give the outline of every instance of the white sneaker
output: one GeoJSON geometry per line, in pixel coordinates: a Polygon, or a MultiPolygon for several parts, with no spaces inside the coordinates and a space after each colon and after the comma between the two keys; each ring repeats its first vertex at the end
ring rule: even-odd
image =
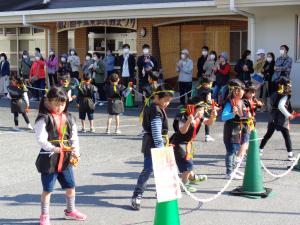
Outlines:
{"type": "Polygon", "coordinates": [[[29,123],[27,126],[27,127],[29,130],[33,130],[33,128],[31,124],[29,123]]]}
{"type": "Polygon", "coordinates": [[[99,106],[103,106],[105,104],[101,102],[98,103],[99,106]]]}
{"type": "Polygon", "coordinates": [[[294,157],[294,153],[293,152],[289,152],[288,155],[288,160],[290,161],[294,161],[298,158],[294,157]]]}
{"type": "Polygon", "coordinates": [[[115,134],[121,134],[122,133],[120,129],[116,129],[115,132],[115,134]]]}
{"type": "Polygon", "coordinates": [[[17,126],[16,126],[12,128],[12,130],[18,132],[22,130],[17,126]]]}
{"type": "Polygon", "coordinates": [[[244,177],[236,173],[233,177],[233,173],[230,174],[226,174],[225,177],[225,179],[229,179],[240,180],[244,179],[242,178],[244,177]]]}
{"type": "Polygon", "coordinates": [[[209,135],[206,135],[205,138],[205,142],[212,142],[216,140],[209,135]]]}
{"type": "Polygon", "coordinates": [[[260,149],[259,152],[260,150],[260,156],[262,156],[264,152],[264,149],[260,149]]]}
{"type": "Polygon", "coordinates": [[[106,129],[105,134],[110,134],[110,130],[108,129],[106,129]]]}

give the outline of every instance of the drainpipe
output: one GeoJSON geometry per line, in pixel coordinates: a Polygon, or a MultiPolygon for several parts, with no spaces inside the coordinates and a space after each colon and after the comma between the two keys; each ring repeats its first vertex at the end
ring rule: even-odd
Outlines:
{"type": "Polygon", "coordinates": [[[47,27],[34,25],[27,22],[26,20],[26,16],[24,15],[22,15],[23,26],[30,27],[38,29],[42,29],[47,30],[48,41],[47,45],[48,44],[47,46],[48,50],[46,53],[47,56],[48,54],[47,52],[51,51],[50,50],[51,44],[51,40],[50,29],[47,27]]]}
{"type": "Polygon", "coordinates": [[[243,11],[237,8],[236,8],[235,4],[235,0],[230,0],[230,10],[235,13],[246,17],[248,18],[248,47],[251,51],[252,52],[251,57],[252,55],[252,60],[254,60],[255,50],[255,15],[251,13],[243,11]]]}

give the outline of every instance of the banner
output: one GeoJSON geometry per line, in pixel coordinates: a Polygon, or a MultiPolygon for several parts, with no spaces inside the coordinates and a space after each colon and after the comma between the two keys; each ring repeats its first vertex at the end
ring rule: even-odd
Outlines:
{"type": "Polygon", "coordinates": [[[174,151],[172,147],[167,147],[163,148],[152,148],[151,150],[153,167],[156,187],[157,197],[157,202],[164,202],[173,200],[181,198],[181,193],[180,186],[177,180],[178,172],[176,162],[175,163],[174,151]]]}
{"type": "Polygon", "coordinates": [[[112,27],[125,28],[130,29],[137,30],[137,20],[135,19],[111,19],[107,20],[94,20],[74,21],[63,21],[57,22],[57,32],[59,32],[67,30],[80,28],[85,27],[112,27]]]}

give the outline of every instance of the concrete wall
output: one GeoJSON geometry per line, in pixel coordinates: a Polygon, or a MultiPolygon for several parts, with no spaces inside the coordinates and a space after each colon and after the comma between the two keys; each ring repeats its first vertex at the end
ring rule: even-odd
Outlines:
{"type": "Polygon", "coordinates": [[[255,45],[255,49],[259,48],[263,48],[267,51],[273,51],[277,58],[279,55],[279,49],[280,45],[285,44],[289,46],[289,55],[293,60],[293,65],[292,70],[291,77],[293,84],[293,92],[292,103],[294,107],[300,108],[300,62],[296,62],[296,15],[300,15],[300,6],[286,6],[282,7],[271,7],[251,8],[250,12],[254,13],[256,18],[255,25],[255,38],[256,36],[255,45]]]}

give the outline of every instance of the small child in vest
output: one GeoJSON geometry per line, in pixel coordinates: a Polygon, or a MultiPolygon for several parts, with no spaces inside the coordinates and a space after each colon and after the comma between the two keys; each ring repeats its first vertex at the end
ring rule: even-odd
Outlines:
{"type": "Polygon", "coordinates": [[[76,124],[74,119],[71,114],[67,112],[67,108],[68,98],[64,90],[60,88],[53,87],[41,101],[39,109],[39,113],[36,120],[35,127],[36,138],[41,148],[39,155],[36,161],[36,166],[39,173],[41,173],[41,179],[43,188],[43,192],[41,198],[41,208],[40,225],[50,225],[50,220],[49,211],[51,194],[57,179],[61,186],[66,192],[66,203],[67,207],[64,213],[65,218],[81,221],[85,220],[87,217],[75,209],[75,183],[72,163],[78,162],[80,154],[79,153],[79,143],[76,124]]]}
{"type": "Polygon", "coordinates": [[[79,109],[79,117],[81,121],[82,126],[82,130],[81,131],[85,133],[86,131],[85,126],[85,122],[86,114],[90,123],[90,132],[95,132],[94,124],[93,122],[94,118],[94,114],[96,99],[97,87],[92,84],[91,83],[91,75],[89,74],[84,74],[82,83],[77,87],[78,92],[77,99],[77,105],[79,109]]]}
{"type": "Polygon", "coordinates": [[[272,136],[275,131],[281,131],[284,138],[286,147],[288,154],[288,160],[291,161],[297,160],[293,153],[292,144],[289,131],[289,121],[295,118],[290,101],[292,92],[292,85],[289,79],[285,77],[281,77],[278,82],[278,91],[273,93],[271,96],[271,100],[272,110],[270,114],[268,125],[268,129],[260,145],[260,151],[262,155],[264,148],[268,141],[272,136]]]}
{"type": "Polygon", "coordinates": [[[106,134],[110,134],[110,131],[112,119],[114,116],[116,123],[115,134],[121,134],[120,125],[120,118],[119,114],[124,112],[123,95],[123,91],[126,89],[124,85],[119,84],[120,79],[118,75],[119,74],[113,73],[109,78],[109,82],[110,83],[105,86],[105,91],[108,102],[107,108],[108,116],[106,132],[106,134]]]}
{"type": "Polygon", "coordinates": [[[197,176],[193,170],[193,143],[199,131],[202,124],[209,125],[213,124],[216,116],[216,108],[211,111],[209,119],[204,117],[204,112],[208,105],[200,100],[197,96],[192,99],[188,101],[190,102],[185,106],[185,109],[176,116],[174,121],[173,126],[175,132],[170,139],[170,143],[174,145],[174,152],[177,165],[180,173],[182,173],[182,182],[186,187],[188,191],[195,192],[198,190],[190,185],[192,184],[197,184],[207,179],[207,175],[201,175],[197,176]]]}
{"type": "Polygon", "coordinates": [[[17,76],[12,76],[10,84],[7,88],[8,92],[8,96],[7,97],[11,99],[11,111],[14,115],[14,123],[15,127],[12,129],[15,131],[20,131],[18,117],[21,113],[26,123],[29,130],[33,130],[33,128],[30,123],[28,116],[29,108],[29,101],[27,91],[28,91],[23,81],[23,79],[17,76]]]}
{"type": "Polygon", "coordinates": [[[222,113],[222,121],[224,121],[223,139],[226,149],[225,163],[226,165],[226,178],[231,179],[229,178],[238,179],[243,179],[243,174],[239,171],[234,176],[233,171],[235,164],[235,158],[237,153],[240,149],[241,145],[249,141],[248,129],[248,125],[247,123],[250,117],[248,113],[245,105],[243,99],[245,86],[240,80],[234,79],[229,82],[228,86],[229,90],[229,94],[222,113]]]}
{"type": "Polygon", "coordinates": [[[142,152],[144,155],[144,166],[142,171],[138,179],[137,184],[134,190],[131,203],[131,207],[135,210],[139,210],[141,205],[141,200],[144,192],[146,188],[147,182],[153,172],[151,152],[151,148],[161,148],[165,146],[168,142],[168,120],[167,115],[165,111],[172,99],[174,94],[172,90],[164,85],[160,85],[154,94],[153,102],[150,106],[145,108],[143,112],[143,123],[144,134],[142,144],[142,152]]]}

